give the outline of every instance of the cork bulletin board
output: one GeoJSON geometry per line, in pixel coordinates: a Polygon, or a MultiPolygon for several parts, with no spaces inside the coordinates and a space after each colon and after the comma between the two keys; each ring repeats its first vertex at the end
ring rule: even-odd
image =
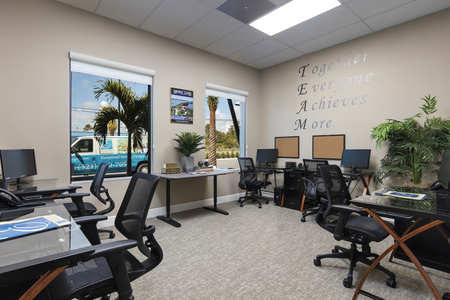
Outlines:
{"type": "Polygon", "coordinates": [[[287,137],[275,137],[275,148],[278,149],[278,157],[285,158],[299,158],[299,136],[291,136],[287,137]]]}
{"type": "Polygon", "coordinates": [[[312,137],[312,147],[313,147],[312,151],[314,159],[335,159],[340,160],[341,158],[343,149],[345,149],[345,135],[318,135],[312,137]]]}

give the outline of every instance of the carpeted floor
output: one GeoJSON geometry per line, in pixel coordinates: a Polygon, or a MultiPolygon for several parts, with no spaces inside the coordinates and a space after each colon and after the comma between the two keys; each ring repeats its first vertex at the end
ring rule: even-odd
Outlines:
{"type": "MultiPolygon", "coordinates": [[[[314,266],[313,260],[317,254],[329,253],[336,244],[348,247],[349,243],[335,241],[331,235],[316,224],[313,216],[309,216],[304,224],[300,222],[301,212],[268,204],[259,209],[254,204],[248,203],[241,208],[237,202],[228,202],[218,206],[229,212],[228,216],[212,212],[201,208],[174,214],[170,216],[182,224],[181,228],[176,228],[155,218],[149,219],[147,223],[156,225],[156,237],[164,252],[164,259],[160,265],[133,283],[134,296],[137,300],[159,299],[284,299],[352,299],[356,286],[367,268],[364,264],[358,264],[354,272],[354,282],[352,288],[345,288],[342,283],[348,272],[348,261],[339,259],[324,259],[320,267],[314,266]]],[[[394,259],[392,264],[383,259],[382,264],[397,275],[397,286],[394,290],[385,284],[387,276],[376,269],[369,277],[362,289],[386,299],[434,299],[428,287],[413,264],[394,259]]],[[[450,291],[450,274],[426,268],[428,273],[441,294],[450,291]]],[[[371,243],[373,252],[380,253],[392,243],[392,237],[380,243],[371,243]]],[[[368,299],[361,295],[357,299],[368,299]]]]}

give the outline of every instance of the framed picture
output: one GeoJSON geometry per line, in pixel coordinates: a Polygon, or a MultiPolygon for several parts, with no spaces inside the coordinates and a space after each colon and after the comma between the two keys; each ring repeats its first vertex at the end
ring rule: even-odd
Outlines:
{"type": "Polygon", "coordinates": [[[343,149],[345,149],[345,134],[339,135],[318,135],[312,137],[312,150],[313,156],[312,154],[313,159],[331,159],[340,160],[341,158],[343,149]]]}
{"type": "Polygon", "coordinates": [[[278,149],[278,157],[285,158],[299,158],[299,136],[291,136],[287,137],[275,137],[275,148],[278,149]]]}
{"type": "Polygon", "coordinates": [[[176,88],[171,88],[171,100],[170,117],[171,123],[176,123],[193,124],[193,91],[176,88]]]}

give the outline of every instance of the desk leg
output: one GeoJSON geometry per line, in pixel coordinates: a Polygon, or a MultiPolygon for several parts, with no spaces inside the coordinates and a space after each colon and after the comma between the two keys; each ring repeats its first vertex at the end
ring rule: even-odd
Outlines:
{"type": "Polygon", "coordinates": [[[380,261],[390,252],[400,246],[414,264],[416,268],[419,272],[427,284],[430,289],[436,300],[439,300],[443,298],[438,294],[438,291],[421,264],[409,248],[405,243],[405,241],[414,236],[428,229],[439,225],[440,224],[444,223],[444,221],[434,221],[419,228],[405,235],[406,236],[399,237],[392,228],[387,225],[379,216],[368,208],[364,208],[373,218],[377,220],[394,239],[394,244],[392,245],[386,250],[376,259],[365,273],[358,285],[355,291],[354,295],[352,299],[355,300],[360,292],[365,294],[365,291],[361,292],[362,285],[368,276],[373,270],[380,261]]]}
{"type": "Polygon", "coordinates": [[[170,218],[170,181],[172,180],[166,179],[166,216],[157,216],[157,218],[175,227],[181,227],[181,224],[170,218]]]}
{"type": "Polygon", "coordinates": [[[363,194],[364,195],[370,195],[369,186],[369,184],[372,176],[371,174],[367,176],[367,179],[363,178],[365,177],[361,175],[359,175],[364,187],[363,194]]]}
{"type": "Polygon", "coordinates": [[[65,269],[67,268],[67,266],[63,266],[54,270],[47,271],[26,293],[19,298],[19,300],[29,300],[33,299],[57,276],[65,269]]]}
{"type": "Polygon", "coordinates": [[[223,210],[218,209],[217,206],[217,175],[215,175],[213,176],[214,186],[214,205],[211,209],[211,207],[204,207],[204,209],[210,210],[216,212],[226,215],[230,214],[229,213],[223,210]]]}

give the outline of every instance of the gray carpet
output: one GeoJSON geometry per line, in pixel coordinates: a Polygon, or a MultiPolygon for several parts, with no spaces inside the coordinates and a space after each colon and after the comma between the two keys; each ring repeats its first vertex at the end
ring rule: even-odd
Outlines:
{"type": "MultiPolygon", "coordinates": [[[[181,228],[175,228],[155,218],[149,219],[147,223],[156,225],[156,237],[164,252],[164,260],[154,270],[132,283],[135,299],[305,299],[351,299],[357,284],[367,268],[364,264],[358,264],[354,272],[353,288],[346,288],[341,284],[348,271],[348,261],[339,259],[324,259],[320,267],[314,266],[313,260],[317,254],[328,253],[337,244],[347,247],[349,243],[335,241],[331,234],[320,228],[315,222],[313,216],[309,216],[304,224],[300,222],[300,212],[270,204],[258,209],[256,205],[249,203],[240,208],[236,201],[218,205],[229,213],[228,217],[202,208],[170,215],[182,224],[181,228]]],[[[376,269],[367,280],[362,289],[386,299],[434,299],[428,287],[413,264],[396,259],[391,264],[384,259],[381,263],[397,275],[397,286],[394,290],[385,284],[386,275],[376,269]]],[[[441,295],[450,290],[449,282],[450,274],[426,268],[441,295]]],[[[380,254],[393,242],[392,237],[380,243],[372,243],[372,251],[380,254]]],[[[361,295],[357,299],[368,299],[361,295]]]]}

